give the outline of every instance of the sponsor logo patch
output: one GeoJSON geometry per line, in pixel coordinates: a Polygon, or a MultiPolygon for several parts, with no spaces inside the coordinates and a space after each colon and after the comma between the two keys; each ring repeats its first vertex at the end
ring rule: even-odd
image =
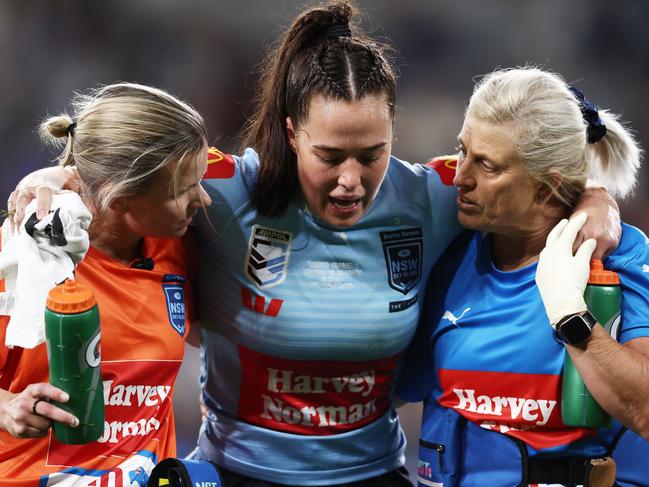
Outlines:
{"type": "Polygon", "coordinates": [[[269,287],[281,284],[286,278],[288,262],[290,251],[291,233],[255,225],[252,229],[245,265],[248,277],[260,288],[269,287]]]}
{"type": "Polygon", "coordinates": [[[277,431],[308,435],[329,435],[354,430],[373,421],[384,413],[389,406],[389,397],[394,369],[399,356],[397,355],[378,360],[358,362],[351,361],[293,360],[269,356],[246,348],[239,345],[239,355],[242,367],[238,416],[249,423],[277,431]]]}
{"type": "Polygon", "coordinates": [[[390,313],[403,311],[409,308],[414,305],[417,301],[418,297],[416,295],[411,298],[406,300],[390,302],[388,308],[390,313]]]}
{"type": "Polygon", "coordinates": [[[225,154],[212,146],[208,150],[207,170],[202,179],[225,179],[232,178],[235,173],[235,166],[234,159],[232,155],[225,154]]]}
{"type": "Polygon", "coordinates": [[[100,364],[101,351],[100,340],[100,332],[98,329],[94,336],[86,345],[85,358],[87,365],[91,368],[97,368],[100,364]]]}
{"type": "Polygon", "coordinates": [[[388,282],[391,288],[405,295],[415,286],[420,279],[423,253],[422,252],[422,233],[420,228],[411,228],[402,230],[383,232],[380,233],[386,264],[388,276],[388,282]]]}
{"type": "Polygon", "coordinates": [[[417,477],[418,485],[422,485],[428,487],[444,487],[443,483],[441,478],[438,478],[440,474],[436,471],[438,465],[441,466],[442,460],[440,457],[441,454],[438,450],[426,448],[420,445],[418,462],[417,477]]]}
{"type": "Polygon", "coordinates": [[[470,307],[466,307],[461,313],[459,317],[455,316],[453,312],[450,310],[446,310],[442,316],[442,320],[446,319],[456,326],[459,326],[458,321],[463,318],[466,313],[471,309],[470,307]]]}
{"type": "Polygon", "coordinates": [[[264,296],[254,293],[249,289],[243,286],[242,285],[241,290],[242,303],[244,307],[261,314],[272,317],[277,317],[283,303],[283,300],[279,299],[271,299],[267,305],[266,300],[264,296]]]}
{"type": "Polygon", "coordinates": [[[443,184],[447,186],[453,186],[453,180],[455,176],[457,167],[457,156],[447,156],[445,157],[440,157],[429,161],[426,165],[433,168],[438,173],[443,184]]]}

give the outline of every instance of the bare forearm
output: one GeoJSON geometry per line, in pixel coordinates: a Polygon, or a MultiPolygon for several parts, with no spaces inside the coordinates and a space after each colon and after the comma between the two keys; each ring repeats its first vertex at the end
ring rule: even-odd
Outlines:
{"type": "Polygon", "coordinates": [[[592,258],[600,259],[614,250],[619,243],[621,236],[620,212],[617,203],[603,187],[589,187],[584,190],[572,213],[577,214],[581,211],[585,211],[588,215],[588,220],[574,242],[573,247],[574,252],[582,242],[590,238],[594,238],[598,242],[592,258]]]}
{"type": "Polygon", "coordinates": [[[592,335],[583,346],[578,347],[567,345],[567,350],[580,373],[586,385],[597,401],[610,415],[649,440],[649,353],[649,338],[637,339],[626,345],[621,345],[611,338],[601,326],[595,326],[592,335]]]}

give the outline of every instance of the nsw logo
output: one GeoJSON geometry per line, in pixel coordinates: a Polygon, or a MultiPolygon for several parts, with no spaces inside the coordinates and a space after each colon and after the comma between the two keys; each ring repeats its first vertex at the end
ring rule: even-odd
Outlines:
{"type": "Polygon", "coordinates": [[[186,329],[186,308],[184,298],[184,292],[183,285],[185,281],[184,277],[176,275],[164,275],[162,287],[165,295],[169,319],[172,327],[183,337],[186,329]]]}
{"type": "Polygon", "coordinates": [[[421,275],[422,245],[422,236],[420,227],[419,228],[407,229],[380,233],[387,269],[389,286],[405,295],[416,285],[419,280],[421,275]]]}
{"type": "Polygon", "coordinates": [[[287,232],[266,228],[255,225],[252,230],[245,264],[248,277],[254,281],[259,288],[274,286],[280,284],[285,280],[290,250],[291,234],[287,232]]]}

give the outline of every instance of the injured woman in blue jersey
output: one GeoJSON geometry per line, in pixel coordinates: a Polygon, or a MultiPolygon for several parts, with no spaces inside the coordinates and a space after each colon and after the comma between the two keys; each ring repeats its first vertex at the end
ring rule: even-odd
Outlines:
{"type": "MultiPolygon", "coordinates": [[[[458,219],[469,231],[459,236],[438,261],[430,276],[423,320],[412,343],[397,393],[404,401],[424,400],[419,462],[419,485],[451,486],[555,484],[564,485],[614,485],[616,473],[612,457],[624,427],[630,429],[623,441],[649,450],[649,414],[649,243],[642,231],[623,223],[620,246],[603,261],[606,268],[619,274],[622,295],[621,322],[614,338],[588,317],[584,295],[594,241],[573,242],[586,217],[582,214],[566,221],[588,177],[597,177],[611,193],[623,197],[632,190],[641,154],[632,137],[613,114],[597,108],[555,74],[531,67],[491,72],[475,87],[459,137],[456,175],[458,219]],[[616,420],[610,428],[569,427],[562,421],[561,400],[562,367],[568,353],[598,404],[616,420]],[[566,328],[582,322],[579,339],[566,328]]],[[[649,485],[641,462],[626,457],[618,464],[617,481],[620,485],[649,485]]]]}

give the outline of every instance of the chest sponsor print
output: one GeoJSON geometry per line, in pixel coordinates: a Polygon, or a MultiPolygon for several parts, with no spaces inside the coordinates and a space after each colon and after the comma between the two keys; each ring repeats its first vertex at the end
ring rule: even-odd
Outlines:
{"type": "Polygon", "coordinates": [[[387,271],[389,286],[399,292],[405,295],[417,284],[421,276],[422,260],[423,256],[421,227],[394,231],[380,232],[380,236],[383,247],[387,271]]]}
{"type": "Polygon", "coordinates": [[[559,375],[543,374],[524,374],[440,369],[438,373],[440,385],[443,391],[437,402],[443,406],[456,411],[479,426],[518,438],[536,449],[549,448],[564,445],[592,434],[592,430],[571,427],[564,425],[561,419],[560,402],[561,379],[559,375]]]}
{"type": "Polygon", "coordinates": [[[286,279],[291,239],[291,233],[255,225],[252,229],[245,264],[245,271],[248,277],[260,288],[270,287],[281,284],[286,279]]]}
{"type": "Polygon", "coordinates": [[[141,449],[154,440],[162,447],[165,442],[164,435],[167,429],[167,417],[171,409],[173,383],[180,367],[180,361],[106,361],[101,363],[105,412],[104,432],[96,441],[83,445],[69,445],[58,442],[51,432],[47,456],[47,465],[58,466],[67,466],[82,465],[96,458],[103,457],[119,457],[124,458],[141,449]]]}
{"type": "Polygon", "coordinates": [[[239,346],[239,354],[242,372],[239,400],[238,416],[249,423],[274,430],[295,434],[314,435],[327,435],[338,434],[356,429],[377,419],[388,409],[393,372],[398,359],[398,355],[372,361],[355,362],[349,361],[302,361],[273,357],[239,346]]]}

